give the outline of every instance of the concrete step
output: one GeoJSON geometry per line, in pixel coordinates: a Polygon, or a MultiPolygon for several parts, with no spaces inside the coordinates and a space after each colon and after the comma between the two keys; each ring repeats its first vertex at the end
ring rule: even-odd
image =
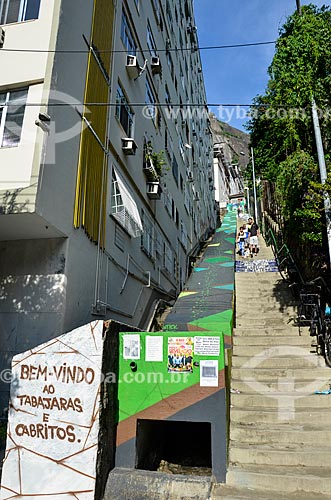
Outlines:
{"type": "MultiPolygon", "coordinates": [[[[259,283],[272,282],[276,282],[284,288],[288,288],[288,284],[282,278],[279,272],[271,272],[273,273],[267,272],[263,273],[259,272],[251,272],[249,273],[238,273],[236,276],[236,280],[240,280],[248,283],[254,280],[259,283]]],[[[248,262],[245,259],[244,262],[248,262]]]]}
{"type": "Polygon", "coordinates": [[[251,319],[251,317],[257,315],[255,314],[266,316],[268,317],[274,315],[279,317],[284,315],[290,317],[297,316],[298,312],[297,307],[288,307],[281,309],[277,304],[271,304],[261,307],[260,308],[258,304],[254,304],[248,311],[247,304],[242,303],[236,304],[236,317],[240,317],[244,314],[246,315],[246,319],[251,319]]]}
{"type": "Polygon", "coordinates": [[[307,338],[309,337],[303,335],[299,336],[298,331],[290,331],[287,329],[283,331],[283,335],[269,335],[265,336],[261,335],[245,335],[244,329],[242,332],[242,335],[240,335],[240,331],[233,336],[233,346],[237,347],[254,346],[258,346],[266,348],[270,346],[276,346],[285,345],[305,347],[310,349],[311,345],[312,338],[307,338]]]}
{"type": "Polygon", "coordinates": [[[135,469],[115,468],[109,473],[103,500],[162,500],[166,499],[177,500],[205,500],[210,497],[211,489],[211,476],[194,476],[174,474],[135,469]]]}
{"type": "MultiPolygon", "coordinates": [[[[281,494],[274,491],[265,491],[247,487],[237,488],[222,484],[215,484],[212,491],[210,500],[312,500],[311,493],[302,492],[281,494]]],[[[313,500],[329,500],[330,496],[326,495],[314,494],[313,500]]]]}
{"type": "MultiPolygon", "coordinates": [[[[301,380],[292,378],[292,379],[283,378],[259,381],[254,378],[249,379],[248,377],[243,380],[232,378],[231,383],[231,390],[236,390],[243,394],[247,393],[256,394],[264,394],[268,392],[281,392],[285,394],[295,391],[297,397],[300,393],[312,394],[317,390],[324,390],[329,389],[330,380],[325,378],[325,377],[320,380],[301,380]]],[[[331,399],[331,395],[319,395],[316,397],[320,397],[324,396],[331,399]]]]}
{"type": "Polygon", "coordinates": [[[273,445],[263,445],[265,444],[251,446],[246,444],[236,444],[230,447],[229,460],[230,464],[240,463],[242,468],[245,464],[287,466],[317,467],[328,470],[331,475],[331,447],[317,448],[319,447],[302,447],[301,445],[291,444],[281,446],[281,444],[273,445]]]}
{"type": "Polygon", "coordinates": [[[269,445],[278,443],[282,445],[286,444],[290,445],[294,444],[302,446],[317,446],[320,448],[328,447],[331,442],[331,429],[327,430],[314,428],[308,425],[289,425],[285,426],[281,424],[277,425],[268,425],[251,428],[253,427],[241,425],[231,425],[230,438],[232,444],[241,443],[246,443],[252,446],[259,444],[269,445]]]}
{"type": "Polygon", "coordinates": [[[248,326],[252,329],[253,328],[258,328],[262,329],[266,328],[270,329],[271,328],[278,328],[276,327],[284,328],[292,323],[297,318],[285,316],[277,317],[279,316],[273,316],[266,319],[263,315],[248,319],[248,315],[246,315],[246,318],[236,318],[236,328],[240,327],[244,328],[248,326]]]}
{"type": "Polygon", "coordinates": [[[297,314],[291,313],[282,313],[276,310],[271,310],[267,312],[263,312],[262,310],[256,312],[252,311],[242,310],[241,312],[236,312],[236,325],[248,325],[261,324],[261,319],[265,323],[265,327],[269,321],[272,321],[274,325],[277,322],[283,323],[287,324],[295,322],[297,325],[297,314]]]}
{"type": "MultiPolygon", "coordinates": [[[[293,336],[299,336],[299,328],[293,324],[285,325],[279,324],[272,328],[268,327],[264,328],[258,327],[253,327],[249,324],[245,326],[240,326],[236,325],[234,329],[234,337],[245,336],[243,337],[252,336],[270,337],[272,338],[280,336],[287,336],[290,338],[293,336]]],[[[301,336],[309,336],[309,329],[305,327],[302,331],[301,336]]]]}
{"type": "MultiPolygon", "coordinates": [[[[309,389],[316,383],[312,382],[306,386],[293,390],[293,387],[287,386],[281,386],[279,390],[275,392],[273,388],[269,389],[265,386],[261,387],[261,390],[265,392],[259,394],[245,393],[235,394],[237,393],[231,393],[231,403],[233,407],[239,407],[244,408],[249,407],[252,409],[255,407],[261,407],[265,406],[269,408],[278,408],[282,407],[287,408],[296,408],[301,407],[318,409],[322,408],[324,409],[331,408],[331,395],[318,395],[310,393],[309,389]],[[289,391],[285,390],[289,387],[289,391]]],[[[258,389],[257,384],[255,389],[258,389]]]]}
{"type": "MultiPolygon", "coordinates": [[[[300,350],[305,351],[306,354],[309,354],[311,349],[315,353],[313,346],[312,348],[310,344],[308,337],[302,339],[305,341],[300,344],[302,345],[298,345],[294,342],[292,345],[292,339],[290,339],[288,343],[279,344],[275,342],[274,343],[270,342],[269,345],[239,345],[235,344],[233,348],[233,356],[255,356],[259,354],[259,353],[268,352],[268,348],[274,348],[277,344],[277,347],[281,347],[281,352],[286,349],[290,348],[293,349],[297,349],[300,353],[300,350]]],[[[286,337],[283,338],[286,340],[286,337]]]]}
{"type": "Polygon", "coordinates": [[[262,424],[283,424],[310,425],[319,428],[321,421],[328,423],[330,418],[330,412],[329,408],[324,409],[300,408],[302,407],[295,408],[293,412],[285,410],[281,411],[274,407],[269,408],[264,406],[262,407],[254,407],[253,409],[249,409],[240,407],[232,407],[230,411],[231,419],[231,423],[244,425],[259,426],[262,424]]]}
{"type": "Polygon", "coordinates": [[[269,348],[254,356],[236,356],[235,353],[232,357],[232,367],[242,367],[247,369],[254,368],[262,369],[266,368],[291,369],[299,368],[303,369],[312,370],[315,368],[323,367],[325,363],[322,357],[309,353],[305,349],[294,347],[290,348],[289,346],[279,346],[276,348],[269,348]],[[288,350],[288,356],[285,355],[288,350]]]}
{"type": "MultiPolygon", "coordinates": [[[[331,485],[331,468],[305,467],[292,467],[284,466],[272,467],[264,465],[262,470],[260,465],[254,466],[251,465],[244,470],[238,466],[229,468],[226,481],[228,486],[240,486],[249,489],[260,490],[261,495],[265,494],[261,490],[264,490],[268,500],[277,500],[277,494],[282,493],[287,493],[296,494],[298,500],[324,500],[323,495],[326,495],[325,499],[330,499],[331,485]]],[[[285,496],[286,500],[293,497],[285,496]]]]}
{"type": "Polygon", "coordinates": [[[290,379],[296,381],[302,381],[304,380],[308,382],[315,381],[319,384],[323,382],[328,383],[331,378],[331,369],[327,367],[312,368],[309,370],[291,367],[291,368],[247,368],[232,366],[231,371],[231,375],[233,379],[245,381],[246,380],[250,381],[254,380],[261,381],[276,381],[286,379],[290,379]]]}

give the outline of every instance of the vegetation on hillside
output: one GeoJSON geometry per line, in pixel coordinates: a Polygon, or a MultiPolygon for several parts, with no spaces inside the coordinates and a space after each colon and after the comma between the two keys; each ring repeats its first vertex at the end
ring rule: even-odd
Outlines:
{"type": "Polygon", "coordinates": [[[327,168],[330,166],[331,122],[331,9],[327,7],[318,8],[312,5],[302,6],[302,16],[295,13],[289,17],[280,32],[273,61],[269,68],[269,80],[265,94],[257,96],[251,110],[251,117],[248,127],[255,153],[256,173],[265,179],[275,183],[278,200],[282,213],[284,226],[283,230],[295,240],[303,242],[309,242],[316,246],[321,246],[325,230],[324,226],[325,222],[323,207],[323,192],[325,188],[330,192],[331,178],[323,188],[320,184],[320,180],[312,115],[312,99],[315,99],[319,112],[320,124],[326,158],[327,168]]]}

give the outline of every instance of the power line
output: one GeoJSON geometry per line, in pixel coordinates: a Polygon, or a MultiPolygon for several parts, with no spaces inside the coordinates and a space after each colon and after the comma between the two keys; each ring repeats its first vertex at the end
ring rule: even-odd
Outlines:
{"type": "MultiPolygon", "coordinates": [[[[184,48],[173,48],[155,49],[155,52],[159,53],[162,52],[172,52],[189,51],[193,52],[205,50],[227,49],[232,48],[250,47],[255,46],[260,46],[272,44],[276,44],[276,41],[266,41],[264,42],[257,42],[240,44],[222,45],[196,47],[184,48]]],[[[34,53],[50,53],[87,54],[91,51],[87,50],[74,49],[62,50],[58,49],[54,50],[32,49],[8,48],[1,48],[0,51],[3,52],[11,52],[34,53]]],[[[105,53],[128,53],[128,50],[99,50],[94,46],[95,51],[100,54],[105,53]]],[[[147,52],[150,50],[146,47],[145,51],[147,52]]]]}
{"type": "MultiPolygon", "coordinates": [[[[286,104],[271,105],[263,103],[262,104],[232,103],[160,103],[137,103],[131,102],[128,104],[132,107],[145,107],[149,108],[156,107],[177,107],[181,108],[188,107],[234,107],[271,108],[287,108],[291,109],[294,107],[286,104]]],[[[62,107],[66,106],[73,107],[99,107],[104,106],[108,107],[125,106],[126,104],[117,103],[95,102],[79,103],[81,102],[59,102],[37,103],[29,103],[21,104],[18,102],[9,102],[4,105],[6,107],[18,107],[22,106],[31,107],[62,107]]],[[[171,115],[171,108],[168,113],[171,115]]]]}

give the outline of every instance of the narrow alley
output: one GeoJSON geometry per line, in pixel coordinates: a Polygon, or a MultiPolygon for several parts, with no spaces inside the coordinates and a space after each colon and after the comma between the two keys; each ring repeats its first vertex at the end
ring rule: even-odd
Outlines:
{"type": "Polygon", "coordinates": [[[230,427],[229,457],[226,486],[220,485],[214,488],[212,499],[241,499],[285,500],[292,499],[320,500],[331,498],[331,455],[329,418],[331,405],[330,396],[314,394],[316,390],[322,390],[329,387],[330,369],[325,366],[324,359],[316,354],[308,329],[301,329],[301,336],[296,325],[297,309],[287,284],[278,272],[242,272],[245,265],[247,269],[273,269],[272,265],[267,266],[265,261],[274,259],[271,249],[265,245],[265,241],[260,237],[261,252],[252,259],[241,259],[235,275],[236,307],[231,376],[230,427]]]}

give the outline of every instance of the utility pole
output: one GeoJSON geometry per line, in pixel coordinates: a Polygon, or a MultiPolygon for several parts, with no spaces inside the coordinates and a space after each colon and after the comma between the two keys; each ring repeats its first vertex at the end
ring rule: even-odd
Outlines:
{"type": "MultiPolygon", "coordinates": [[[[322,185],[325,184],[327,177],[326,165],[320,127],[319,120],[316,103],[314,98],[312,98],[312,115],[313,119],[314,129],[318,159],[320,174],[321,181],[322,185]]],[[[331,262],[331,222],[330,203],[330,199],[328,193],[324,191],[324,205],[326,221],[327,237],[328,241],[329,255],[329,259],[331,262]]]]}
{"type": "Polygon", "coordinates": [[[257,223],[258,216],[257,207],[256,187],[255,176],[255,172],[254,155],[254,151],[252,146],[251,148],[251,153],[252,165],[253,183],[254,202],[254,215],[255,223],[257,223]]]}
{"type": "Polygon", "coordinates": [[[301,7],[300,0],[296,0],[297,10],[299,16],[301,16],[301,7]]]}

